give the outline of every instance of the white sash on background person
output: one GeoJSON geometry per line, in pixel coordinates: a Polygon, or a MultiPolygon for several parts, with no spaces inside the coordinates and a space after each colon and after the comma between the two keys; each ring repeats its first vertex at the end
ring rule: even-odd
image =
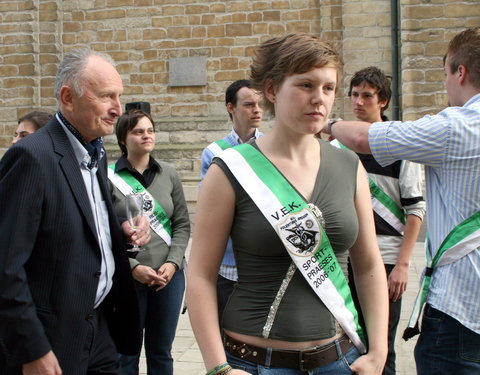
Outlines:
{"type": "MultiPolygon", "coordinates": [[[[372,207],[375,212],[393,228],[400,234],[403,235],[404,231],[404,227],[406,222],[405,211],[385,192],[375,183],[373,179],[369,175],[368,179],[372,202],[372,207]]],[[[336,139],[329,143],[338,148],[349,149],[336,139]]]]}
{"type": "Polygon", "coordinates": [[[408,325],[403,334],[403,339],[407,340],[421,332],[419,320],[425,305],[431,278],[436,268],[442,266],[452,263],[462,258],[471,252],[480,247],[480,210],[456,226],[452,230],[445,238],[432,260],[428,246],[426,250],[427,265],[421,281],[421,284],[408,325]]]}
{"type": "Polygon", "coordinates": [[[115,164],[111,164],[108,169],[108,178],[119,190],[123,195],[134,194],[139,194],[143,195],[144,201],[144,215],[148,220],[153,231],[159,235],[165,242],[169,246],[171,246],[172,238],[171,240],[172,234],[171,222],[163,208],[141,183],[136,179],[127,171],[120,171],[119,173],[115,173],[115,164]]]}

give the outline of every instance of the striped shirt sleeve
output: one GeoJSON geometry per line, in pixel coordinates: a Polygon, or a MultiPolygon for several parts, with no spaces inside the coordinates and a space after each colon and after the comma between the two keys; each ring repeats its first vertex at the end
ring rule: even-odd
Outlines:
{"type": "Polygon", "coordinates": [[[407,160],[434,167],[440,167],[444,161],[448,147],[449,135],[451,131],[451,120],[443,114],[446,110],[434,116],[426,116],[416,121],[401,122],[397,121],[392,121],[373,123],[369,131],[369,142],[372,153],[375,158],[382,166],[386,166],[398,160],[407,160]]]}

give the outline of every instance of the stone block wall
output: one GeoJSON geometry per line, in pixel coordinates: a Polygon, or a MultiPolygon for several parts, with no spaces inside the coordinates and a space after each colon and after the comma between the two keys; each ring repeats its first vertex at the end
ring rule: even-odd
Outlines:
{"type": "Polygon", "coordinates": [[[162,120],[162,132],[165,128],[167,136],[162,138],[161,143],[205,143],[211,141],[211,136],[194,134],[195,130],[214,131],[204,124],[178,129],[177,119],[181,119],[182,124],[191,124],[200,117],[204,123],[221,118],[228,122],[224,104],[224,90],[233,79],[247,78],[253,47],[272,35],[298,31],[320,33],[318,19],[320,2],[316,0],[232,1],[140,0],[67,0],[63,1],[35,0],[10,0],[0,4],[1,31],[0,36],[0,106],[5,115],[0,118],[0,149],[7,148],[18,117],[31,110],[40,108],[55,111],[53,84],[57,65],[64,52],[81,45],[111,54],[123,79],[125,90],[123,98],[125,102],[143,100],[151,103],[153,118],[162,120]],[[193,87],[169,87],[169,58],[203,56],[206,60],[206,86],[193,87]]]}
{"type": "MultiPolygon", "coordinates": [[[[370,65],[380,66],[388,75],[392,73],[392,42],[391,11],[394,6],[399,12],[398,36],[400,43],[398,65],[400,72],[399,88],[402,119],[414,119],[428,113],[434,113],[447,106],[442,61],[446,46],[453,35],[466,27],[480,25],[480,8],[478,0],[232,0],[225,1],[161,0],[3,0],[0,6],[0,155],[8,148],[19,117],[35,108],[55,112],[54,79],[58,64],[65,52],[75,47],[86,46],[110,54],[116,62],[125,86],[123,101],[147,101],[151,103],[152,114],[159,128],[156,155],[176,166],[188,186],[190,199],[194,202],[199,173],[201,150],[210,142],[224,135],[231,128],[224,105],[224,90],[232,80],[248,77],[251,57],[255,46],[271,36],[292,32],[308,32],[320,35],[334,43],[341,51],[344,65],[333,116],[353,118],[345,91],[352,74],[357,70],[370,65]],[[170,58],[201,57],[205,59],[206,85],[178,87],[169,84],[170,58]]],[[[114,136],[107,138],[107,149],[112,160],[119,154],[114,136]]],[[[269,128],[271,121],[264,126],[264,130],[269,128]]]]}

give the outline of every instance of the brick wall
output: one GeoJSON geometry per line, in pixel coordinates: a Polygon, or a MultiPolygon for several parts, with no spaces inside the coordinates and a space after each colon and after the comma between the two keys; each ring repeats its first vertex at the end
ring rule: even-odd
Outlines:
{"type": "MultiPolygon", "coordinates": [[[[54,74],[64,52],[78,46],[86,46],[109,53],[116,61],[125,85],[124,102],[142,100],[151,102],[153,116],[159,126],[158,152],[186,174],[198,175],[198,154],[206,144],[224,134],[230,126],[223,102],[224,89],[233,80],[247,77],[253,48],[271,35],[302,31],[319,34],[335,43],[341,49],[344,62],[343,79],[335,109],[335,115],[351,118],[350,106],[344,92],[352,73],[368,65],[376,65],[390,73],[392,65],[391,59],[390,0],[332,0],[214,1],[164,0],[5,0],[0,3],[0,109],[0,153],[8,147],[18,117],[33,109],[55,110],[56,104],[53,94],[54,74]],[[207,62],[207,82],[205,86],[169,87],[169,58],[203,56],[207,62]]],[[[400,26],[401,52],[400,56],[402,107],[404,119],[413,119],[423,114],[436,112],[447,104],[443,82],[442,59],[448,40],[461,29],[480,24],[480,8],[477,0],[398,0],[401,18],[400,26]]],[[[115,156],[116,146],[113,138],[109,137],[109,152],[115,156]]]]}

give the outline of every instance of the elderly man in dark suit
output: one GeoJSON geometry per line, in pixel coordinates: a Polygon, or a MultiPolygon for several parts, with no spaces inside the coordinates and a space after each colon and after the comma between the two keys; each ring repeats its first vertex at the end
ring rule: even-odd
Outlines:
{"type": "Polygon", "coordinates": [[[86,49],[77,49],[66,54],[58,70],[55,90],[60,110],[45,127],[11,147],[0,161],[0,374],[53,374],[57,375],[118,374],[117,352],[134,354],[138,349],[140,342],[137,305],[125,244],[127,240],[142,245],[150,240],[149,224],[145,219],[137,230],[133,231],[125,221],[121,226],[114,213],[107,186],[105,152],[102,146],[102,136],[112,133],[116,119],[121,113],[120,96],[123,90],[122,80],[109,57],[86,49]]]}

